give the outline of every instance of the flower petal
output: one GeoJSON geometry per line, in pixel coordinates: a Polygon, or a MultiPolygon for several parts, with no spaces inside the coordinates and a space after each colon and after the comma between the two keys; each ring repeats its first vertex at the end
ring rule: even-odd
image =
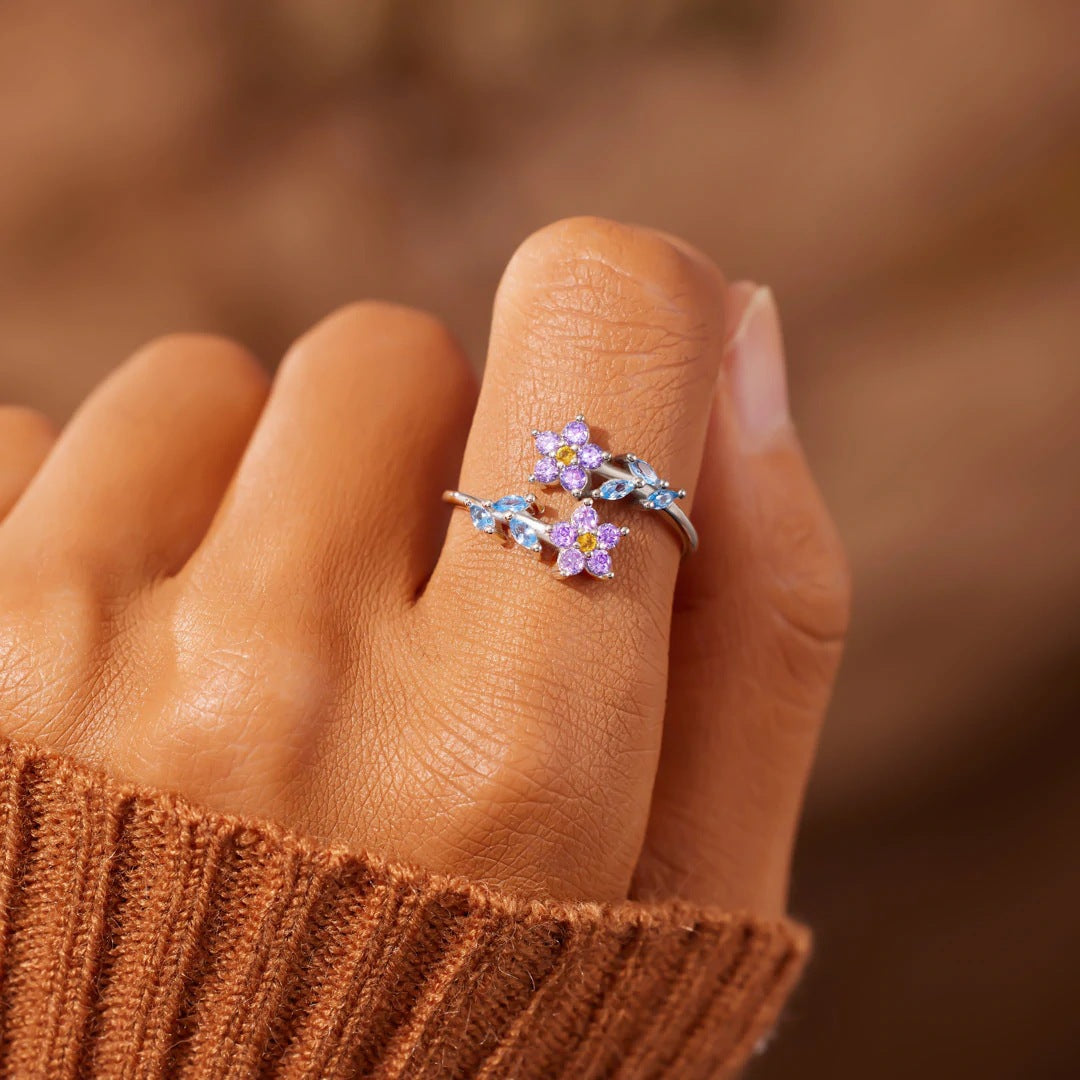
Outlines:
{"type": "Polygon", "coordinates": [[[586,561],[586,568],[590,574],[596,577],[606,577],[612,573],[612,560],[610,555],[606,550],[598,549],[592,552],[588,557],[586,561]]]}
{"type": "Polygon", "coordinates": [[[571,522],[579,534],[596,531],[599,519],[598,514],[593,505],[582,505],[575,510],[571,517],[571,522]]]}
{"type": "Polygon", "coordinates": [[[562,436],[565,441],[571,445],[576,446],[582,446],[588,441],[589,435],[589,427],[584,421],[575,419],[568,423],[564,428],[562,432],[562,436]]]}
{"type": "Polygon", "coordinates": [[[578,450],[578,461],[586,468],[592,470],[597,468],[604,463],[604,452],[602,448],[596,444],[591,443],[587,443],[578,450]]]}
{"type": "Polygon", "coordinates": [[[564,521],[558,521],[550,527],[549,534],[551,540],[559,549],[571,547],[575,543],[577,536],[577,530],[570,522],[564,521]]]}
{"type": "Polygon", "coordinates": [[[581,573],[585,567],[586,561],[581,552],[574,547],[561,550],[557,562],[559,572],[564,576],[571,576],[581,573]]]}
{"type": "Polygon", "coordinates": [[[605,550],[610,550],[616,547],[623,535],[621,529],[617,526],[610,523],[605,523],[600,525],[597,531],[597,538],[600,547],[605,550]]]}
{"type": "Polygon", "coordinates": [[[536,482],[543,484],[551,484],[557,481],[559,473],[559,469],[557,464],[553,458],[549,457],[543,457],[538,460],[533,470],[533,476],[536,482]]]}
{"type": "Polygon", "coordinates": [[[562,440],[558,434],[552,431],[541,431],[535,437],[535,445],[538,453],[548,456],[554,453],[561,444],[562,440]]]}
{"type": "Polygon", "coordinates": [[[576,495],[583,491],[588,481],[588,476],[585,470],[577,465],[571,465],[561,471],[559,479],[563,488],[569,492],[576,495]]]}

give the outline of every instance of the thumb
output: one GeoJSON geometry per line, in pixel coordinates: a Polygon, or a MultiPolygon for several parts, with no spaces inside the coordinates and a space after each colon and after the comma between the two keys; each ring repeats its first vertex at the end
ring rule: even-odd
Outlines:
{"type": "Polygon", "coordinates": [[[725,351],[724,367],[716,385],[704,463],[694,511],[702,546],[682,569],[676,599],[670,662],[669,694],[661,756],[646,841],[635,879],[639,896],[671,896],[777,916],[784,911],[792,845],[817,738],[836,673],[848,620],[850,586],[843,548],[812,477],[789,416],[781,329],[772,292],[742,283],[731,288],[733,334],[725,351]]]}

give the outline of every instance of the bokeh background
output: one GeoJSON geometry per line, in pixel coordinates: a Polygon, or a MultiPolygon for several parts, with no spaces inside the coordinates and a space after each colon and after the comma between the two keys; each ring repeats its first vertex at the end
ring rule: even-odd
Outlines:
{"type": "Polygon", "coordinates": [[[786,319],[794,409],[810,455],[850,549],[858,588],[852,640],[811,793],[795,878],[794,910],[818,929],[818,957],[773,1049],[751,1069],[754,1078],[1055,1080],[1080,1076],[1080,435],[1080,6],[1071,0],[651,0],[254,0],[229,4],[95,0],[0,6],[0,398],[33,403],[62,421],[97,380],[147,338],[175,329],[215,330],[241,338],[272,366],[292,337],[337,304],[366,295],[403,300],[438,312],[482,363],[488,311],[501,267],[520,238],[553,218],[585,211],[654,225],[688,236],[734,275],[772,284],[786,319]]]}

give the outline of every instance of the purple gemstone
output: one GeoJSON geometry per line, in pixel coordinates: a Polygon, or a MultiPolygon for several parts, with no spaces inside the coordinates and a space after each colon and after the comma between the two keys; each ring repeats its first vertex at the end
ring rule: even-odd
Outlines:
{"type": "Polygon", "coordinates": [[[534,467],[533,474],[537,482],[544,484],[550,484],[555,482],[558,478],[558,466],[554,459],[550,457],[545,457],[538,460],[534,467]]]}
{"type": "Polygon", "coordinates": [[[603,577],[610,573],[612,569],[612,560],[610,555],[604,550],[597,549],[590,555],[586,561],[586,567],[590,574],[597,577],[603,577]]]}
{"type": "Polygon", "coordinates": [[[587,483],[587,475],[584,469],[576,465],[564,468],[560,476],[560,482],[564,489],[575,494],[583,490],[587,483]]]}
{"type": "Polygon", "coordinates": [[[551,431],[544,431],[539,433],[535,437],[535,443],[537,451],[543,455],[549,455],[553,454],[561,444],[560,436],[556,433],[551,431]]]}
{"type": "Polygon", "coordinates": [[[574,446],[581,446],[587,442],[589,437],[589,427],[584,421],[578,420],[573,420],[566,425],[563,430],[562,435],[566,442],[574,446]]]}
{"type": "Polygon", "coordinates": [[[578,455],[580,463],[587,469],[596,469],[604,462],[604,452],[601,447],[595,444],[589,443],[580,448],[578,455]]]}
{"type": "Polygon", "coordinates": [[[605,523],[598,528],[597,533],[597,537],[599,545],[602,549],[609,550],[616,547],[622,537],[621,528],[609,523],[605,523]]]}
{"type": "Polygon", "coordinates": [[[577,535],[577,531],[574,526],[568,522],[560,521],[551,526],[549,534],[552,541],[558,548],[567,548],[575,543],[577,535]]]}
{"type": "Polygon", "coordinates": [[[560,552],[557,561],[558,569],[563,576],[571,576],[581,573],[585,566],[586,562],[584,555],[576,548],[566,548],[560,552]]]}
{"type": "Polygon", "coordinates": [[[571,518],[571,522],[576,528],[579,533],[592,532],[596,530],[598,522],[598,514],[594,507],[590,505],[583,505],[573,512],[571,518]]]}

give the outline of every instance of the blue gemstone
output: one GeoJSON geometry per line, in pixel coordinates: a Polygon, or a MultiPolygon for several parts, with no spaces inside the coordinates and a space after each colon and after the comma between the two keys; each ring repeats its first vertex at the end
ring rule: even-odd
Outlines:
{"type": "Polygon", "coordinates": [[[474,526],[479,530],[486,533],[494,533],[496,525],[495,519],[487,508],[479,504],[472,504],[469,509],[470,517],[474,526]]]}
{"type": "Polygon", "coordinates": [[[605,482],[595,493],[597,497],[612,501],[622,499],[635,490],[635,485],[630,481],[618,479],[613,479],[605,482]]]}
{"type": "Polygon", "coordinates": [[[652,485],[656,485],[659,481],[659,477],[655,470],[648,463],[641,459],[636,458],[627,462],[627,467],[631,473],[646,483],[652,485]]]}
{"type": "Polygon", "coordinates": [[[524,497],[515,495],[510,495],[499,498],[492,504],[492,508],[495,512],[508,514],[525,511],[530,505],[529,500],[524,497]]]}
{"type": "Polygon", "coordinates": [[[533,528],[524,520],[517,518],[512,518],[508,526],[510,534],[519,545],[528,550],[540,550],[540,540],[533,528]]]}
{"type": "Polygon", "coordinates": [[[642,506],[647,509],[658,510],[663,510],[670,506],[679,496],[678,492],[669,488],[663,488],[654,492],[642,501],[642,506]]]}

